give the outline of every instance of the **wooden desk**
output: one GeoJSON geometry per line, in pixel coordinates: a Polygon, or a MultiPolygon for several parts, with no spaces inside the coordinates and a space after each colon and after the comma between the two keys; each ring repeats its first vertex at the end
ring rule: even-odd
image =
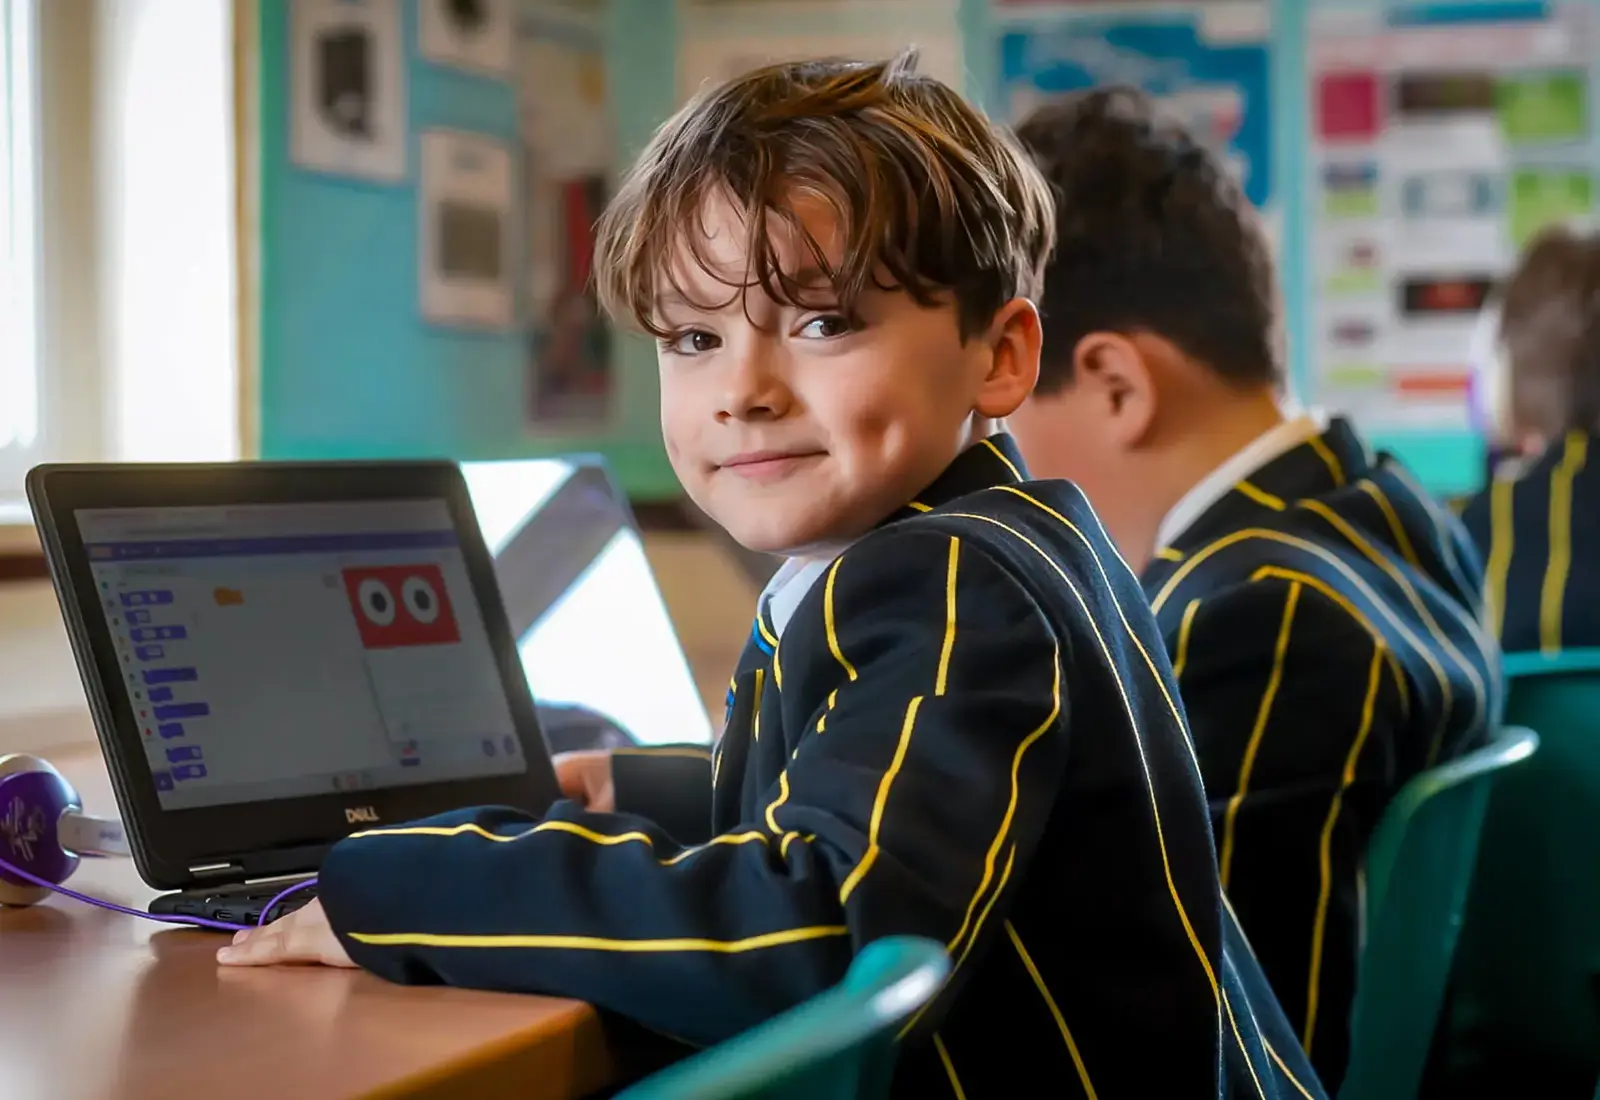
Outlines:
{"type": "MultiPolygon", "coordinates": [[[[227,1097],[231,1100],[512,1100],[573,1100],[609,1085],[613,1067],[596,1011],[581,1002],[444,989],[393,986],[362,972],[317,968],[221,969],[213,956],[224,935],[165,927],[56,897],[29,909],[0,909],[0,1096],[8,1100],[170,1100],[174,1097],[227,1097]]],[[[142,908],[152,896],[128,860],[88,860],[69,884],[93,896],[142,908]]],[[[90,812],[116,810],[97,749],[53,754],[53,760],[78,787],[90,812]]]]}

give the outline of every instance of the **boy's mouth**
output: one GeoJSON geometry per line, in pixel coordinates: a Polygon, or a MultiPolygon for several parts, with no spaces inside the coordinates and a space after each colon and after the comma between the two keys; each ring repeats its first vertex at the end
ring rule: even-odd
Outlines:
{"type": "Polygon", "coordinates": [[[819,450],[769,451],[742,452],[722,461],[718,468],[750,480],[773,480],[786,476],[807,463],[823,456],[826,452],[819,450]]]}

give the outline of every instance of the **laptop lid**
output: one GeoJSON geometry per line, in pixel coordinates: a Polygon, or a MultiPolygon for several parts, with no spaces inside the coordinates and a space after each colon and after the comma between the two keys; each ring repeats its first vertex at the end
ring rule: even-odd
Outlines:
{"type": "Polygon", "coordinates": [[[712,742],[711,722],[651,568],[632,511],[601,458],[587,454],[556,458],[464,463],[462,468],[486,544],[491,550],[507,616],[539,712],[541,728],[552,750],[712,742]]]}
{"type": "Polygon", "coordinates": [[[327,847],[354,828],[421,817],[467,805],[507,804],[542,814],[556,795],[555,783],[485,544],[460,472],[452,463],[249,463],[213,466],[42,467],[30,476],[29,493],[140,874],[153,886],[175,888],[314,870],[327,847]]]}

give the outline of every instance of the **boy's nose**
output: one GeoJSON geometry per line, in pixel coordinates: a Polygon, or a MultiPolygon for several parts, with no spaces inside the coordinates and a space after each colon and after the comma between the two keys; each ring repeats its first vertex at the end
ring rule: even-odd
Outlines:
{"type": "Polygon", "coordinates": [[[765,352],[757,351],[741,357],[727,379],[719,416],[719,420],[752,420],[775,419],[784,415],[792,402],[790,391],[765,352]]]}

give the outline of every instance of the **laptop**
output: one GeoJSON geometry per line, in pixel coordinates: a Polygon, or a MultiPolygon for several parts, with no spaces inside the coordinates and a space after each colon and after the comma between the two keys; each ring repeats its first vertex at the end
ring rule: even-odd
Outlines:
{"type": "Polygon", "coordinates": [[[462,467],[483,536],[493,556],[501,596],[538,711],[540,728],[551,752],[689,743],[709,745],[714,737],[710,718],[651,569],[630,505],[599,456],[576,455],[550,458],[464,463],[462,467]]]}
{"type": "MultiPolygon", "coordinates": [[[[254,924],[269,900],[316,871],[329,848],[352,830],[408,820],[470,805],[499,804],[540,816],[557,797],[557,787],[515,639],[461,469],[450,462],[40,466],[29,475],[27,489],[136,866],[146,883],[165,892],[150,904],[154,913],[254,924]]],[[[274,918],[310,899],[301,889],[267,916],[274,918]]]]}

